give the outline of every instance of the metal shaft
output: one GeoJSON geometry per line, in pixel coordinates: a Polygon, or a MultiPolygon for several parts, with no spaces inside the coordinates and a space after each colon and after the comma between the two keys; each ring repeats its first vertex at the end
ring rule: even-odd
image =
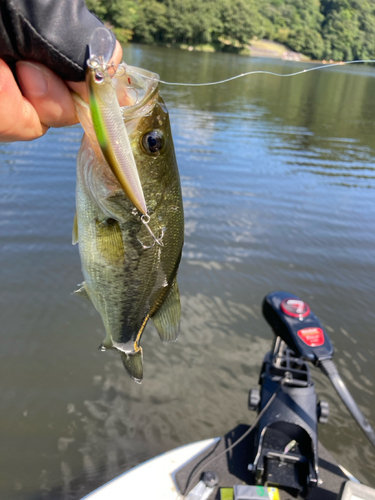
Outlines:
{"type": "Polygon", "coordinates": [[[321,360],[319,365],[323,372],[327,375],[336,391],[347,408],[363,432],[374,447],[375,447],[375,431],[361,411],[345,385],[336,367],[331,359],[321,360]]]}

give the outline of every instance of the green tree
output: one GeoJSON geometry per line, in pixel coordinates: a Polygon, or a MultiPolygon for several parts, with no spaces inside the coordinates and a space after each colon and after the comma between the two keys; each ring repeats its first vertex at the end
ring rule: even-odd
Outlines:
{"type": "Polygon", "coordinates": [[[145,43],[164,42],[164,34],[168,28],[167,17],[167,8],[165,4],[156,0],[148,0],[146,1],[140,0],[138,4],[138,16],[134,26],[134,41],[145,43]]]}
{"type": "Polygon", "coordinates": [[[313,58],[320,58],[324,51],[324,44],[321,32],[321,25],[324,20],[324,16],[320,13],[320,4],[319,0],[270,0],[260,5],[260,12],[268,21],[265,25],[266,37],[279,42],[285,44],[293,50],[303,53],[313,58]]]}
{"type": "Polygon", "coordinates": [[[366,59],[375,57],[375,4],[373,0],[332,0],[328,1],[322,0],[322,11],[325,17],[322,31],[325,41],[325,57],[337,60],[366,59]]]}
{"type": "Polygon", "coordinates": [[[192,45],[210,43],[219,48],[226,46],[243,47],[254,37],[266,38],[285,44],[291,49],[317,59],[324,58],[338,60],[361,59],[371,59],[375,57],[375,0],[186,0],[87,0],[88,7],[114,31],[118,39],[123,42],[131,40],[147,43],[184,43],[192,45]]]}
{"type": "Polygon", "coordinates": [[[124,43],[130,40],[133,35],[133,28],[138,16],[138,4],[132,0],[86,0],[87,7],[100,19],[106,24],[111,27],[119,41],[124,43]]]}
{"type": "Polygon", "coordinates": [[[220,5],[221,33],[215,33],[218,40],[220,37],[228,39],[235,45],[236,44],[243,46],[249,43],[254,36],[263,37],[265,33],[264,24],[264,19],[259,11],[256,3],[252,0],[223,0],[220,5]]]}

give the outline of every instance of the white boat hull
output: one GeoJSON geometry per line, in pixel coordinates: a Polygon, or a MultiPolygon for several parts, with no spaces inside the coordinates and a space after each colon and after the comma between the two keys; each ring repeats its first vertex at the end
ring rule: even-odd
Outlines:
{"type": "Polygon", "coordinates": [[[181,495],[174,481],[174,475],[181,467],[185,466],[188,462],[218,441],[221,438],[212,438],[183,446],[160,455],[143,463],[136,467],[126,472],[84,497],[85,500],[124,500],[128,499],[147,500],[183,500],[184,497],[181,495]]]}

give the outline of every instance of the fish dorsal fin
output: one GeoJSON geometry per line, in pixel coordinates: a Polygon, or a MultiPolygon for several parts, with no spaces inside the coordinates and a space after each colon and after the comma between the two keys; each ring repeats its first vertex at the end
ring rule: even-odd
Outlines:
{"type": "Polygon", "coordinates": [[[75,213],[73,224],[72,237],[72,244],[75,245],[78,243],[78,228],[77,213],[75,213]]]}
{"type": "Polygon", "coordinates": [[[120,225],[115,219],[109,219],[102,222],[97,221],[96,227],[97,235],[97,247],[98,251],[107,262],[114,265],[119,263],[122,260],[124,260],[124,247],[120,225]]]}
{"type": "Polygon", "coordinates": [[[77,295],[87,300],[91,301],[91,300],[86,287],[85,282],[84,282],[79,285],[78,284],[79,288],[75,291],[72,293],[75,295],[77,295]]]}
{"type": "Polygon", "coordinates": [[[165,300],[157,312],[152,317],[154,324],[158,331],[160,338],[163,342],[175,342],[178,336],[181,312],[180,296],[176,278],[174,280],[172,286],[165,300]]]}
{"type": "Polygon", "coordinates": [[[136,381],[137,383],[141,383],[143,379],[143,352],[140,346],[137,352],[128,354],[121,351],[121,358],[124,366],[130,375],[132,379],[136,381]]]}

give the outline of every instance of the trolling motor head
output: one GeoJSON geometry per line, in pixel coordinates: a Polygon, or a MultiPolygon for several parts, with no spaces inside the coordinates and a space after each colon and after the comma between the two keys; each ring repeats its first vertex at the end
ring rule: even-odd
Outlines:
{"type": "Polygon", "coordinates": [[[344,403],[370,442],[375,446],[375,432],[351,396],[332,361],[333,347],[325,329],[307,304],[296,296],[287,292],[280,291],[271,293],[263,299],[263,314],[276,335],[273,350],[265,356],[260,376],[261,392],[257,398],[257,390],[250,390],[249,409],[258,410],[260,415],[256,430],[255,445],[256,452],[249,467],[254,472],[257,483],[278,486],[305,494],[318,483],[317,447],[317,422],[325,423],[328,418],[328,403],[322,401],[318,403],[307,362],[311,362],[321,369],[328,377],[344,403]]]}
{"type": "Polygon", "coordinates": [[[263,313],[277,337],[281,338],[297,355],[306,360],[313,362],[328,377],[339,396],[369,441],[375,448],[375,432],[359,408],[346,387],[332,360],[333,348],[327,333],[316,316],[312,312],[307,304],[292,294],[285,292],[273,292],[265,297],[263,304],[263,313]]]}
{"type": "Polygon", "coordinates": [[[266,296],[263,301],[263,315],[273,330],[276,336],[281,338],[297,356],[316,365],[323,360],[331,359],[333,354],[333,347],[329,338],[326,332],[318,319],[307,304],[296,296],[287,292],[280,291],[271,293],[266,296]]]}

